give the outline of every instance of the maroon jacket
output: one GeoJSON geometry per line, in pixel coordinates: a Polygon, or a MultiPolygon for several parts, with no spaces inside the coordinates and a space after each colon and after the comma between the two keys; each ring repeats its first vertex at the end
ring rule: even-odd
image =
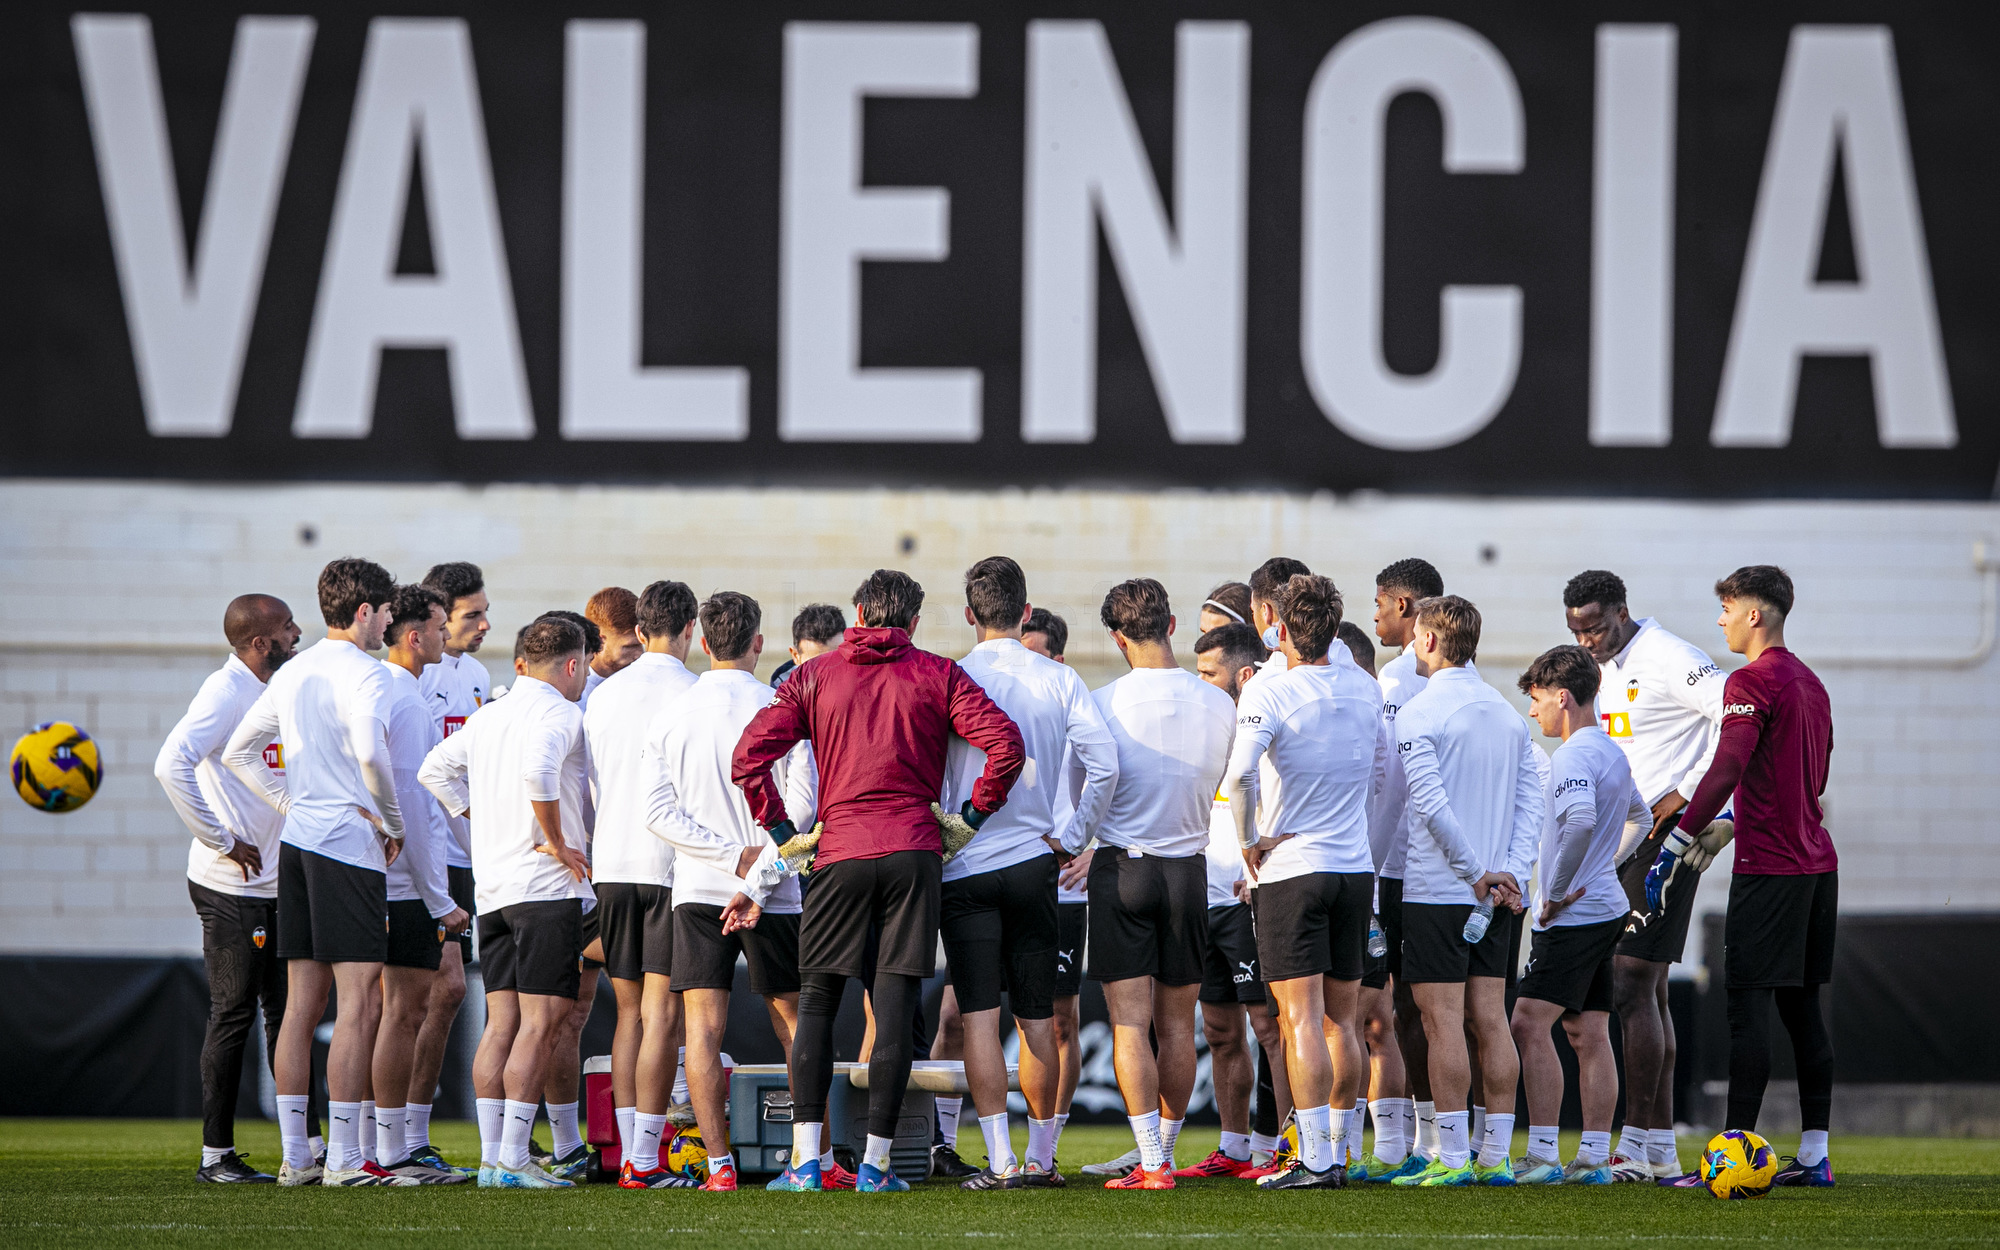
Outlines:
{"type": "Polygon", "coordinates": [[[943,851],[938,827],[929,807],[940,798],[948,744],[954,733],[986,752],[986,766],[972,793],[974,807],[989,814],[1003,805],[1026,760],[1018,726],[954,660],[916,649],[902,628],[852,627],[837,650],[806,661],[779,686],[776,698],[753,718],[740,739],[732,760],[732,780],[744,791],[755,819],[766,828],[787,816],[782,794],[771,775],[772,766],[798,741],[811,740],[819,777],[819,817],[825,824],[815,861],[822,865],[846,859],[876,858],[905,850],[943,851]]]}

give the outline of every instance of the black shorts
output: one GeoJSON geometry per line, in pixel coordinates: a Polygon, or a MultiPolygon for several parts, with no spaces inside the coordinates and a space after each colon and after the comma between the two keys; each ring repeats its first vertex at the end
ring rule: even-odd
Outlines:
{"type": "Polygon", "coordinates": [[[1167,986],[1193,985],[1202,982],[1207,936],[1206,856],[1201,854],[1186,857],[1130,856],[1124,848],[1101,847],[1095,852],[1089,873],[1089,978],[1103,983],[1148,976],[1167,986]]]}
{"type": "Polygon", "coordinates": [[[1634,918],[1628,918],[1626,935],[1617,947],[1616,955],[1667,964],[1678,963],[1684,953],[1687,935],[1695,908],[1697,875],[1683,863],[1669,892],[1665,911],[1642,925],[1634,918]]]}
{"type": "Polygon", "coordinates": [[[798,992],[802,986],[799,970],[799,915],[764,912],[754,928],[722,934],[722,907],[713,904],[685,903],[673,908],[674,956],[671,978],[673,990],[732,990],[738,954],[746,959],[751,990],[764,997],[798,992]]]}
{"type": "Polygon", "coordinates": [[[1559,1004],[1567,1012],[1612,1011],[1615,1006],[1612,957],[1626,923],[1623,917],[1592,924],[1554,927],[1532,933],[1529,962],[1519,981],[1518,996],[1559,1004]]]}
{"type": "Polygon", "coordinates": [[[602,917],[600,906],[594,905],[583,911],[580,927],[579,970],[601,970],[605,964],[582,953],[595,942],[599,944],[599,952],[603,953],[600,930],[602,917]]]}
{"type": "Polygon", "coordinates": [[[1250,907],[1244,904],[1231,904],[1207,908],[1207,937],[1199,1002],[1216,1004],[1251,1004],[1266,1002],[1266,989],[1258,970],[1258,934],[1250,907]]]}
{"type": "Polygon", "coordinates": [[[279,849],[277,932],[277,958],[336,962],[380,963],[386,961],[389,945],[385,872],[359,867],[283,842],[279,849]]]}
{"type": "Polygon", "coordinates": [[[1261,920],[1256,933],[1264,980],[1272,982],[1322,975],[1345,981],[1360,980],[1363,970],[1374,883],[1371,873],[1341,873],[1321,872],[1260,884],[1261,920]]]}
{"type": "Polygon", "coordinates": [[[1055,957],[1054,996],[1058,999],[1080,995],[1087,930],[1088,903],[1059,903],[1057,907],[1057,946],[1055,957]]]}
{"type": "Polygon", "coordinates": [[[1725,985],[1727,989],[1821,985],[1831,982],[1836,931],[1838,886],[1837,872],[1808,875],[1761,875],[1738,872],[1732,875],[1724,932],[1725,985]]]}
{"type": "Polygon", "coordinates": [[[1059,932],[1057,917],[1057,863],[1054,855],[1038,855],[1021,863],[947,882],[941,886],[940,931],[960,1012],[966,1014],[999,1008],[1004,990],[1011,1013],[1021,1020],[1043,1020],[1052,1017],[1059,932]]]}
{"type": "Polygon", "coordinates": [[[583,915],[581,899],[526,901],[479,915],[478,924],[484,987],[487,992],[504,991],[576,999],[580,986],[583,915]]]}
{"type": "Polygon", "coordinates": [[[474,876],[470,867],[447,866],[448,894],[454,903],[465,912],[468,918],[466,931],[456,935],[447,935],[448,939],[459,944],[461,949],[461,965],[470,964],[473,956],[473,924],[471,920],[477,913],[474,876]]]}
{"type": "MultiPolygon", "coordinates": [[[[673,954],[676,931],[671,888],[650,884],[609,882],[594,885],[598,906],[592,911],[603,949],[605,969],[613,979],[640,981],[646,972],[669,977],[674,967],[673,954]]],[[[588,945],[590,934],[584,934],[584,945],[588,945]]]]}
{"type": "Polygon", "coordinates": [[[1402,906],[1403,938],[1401,978],[1409,983],[1446,982],[1462,983],[1470,977],[1507,978],[1514,966],[1518,932],[1511,911],[1497,907],[1484,939],[1476,946],[1465,943],[1463,930],[1473,904],[1430,904],[1405,902],[1402,906]]]}
{"type": "Polygon", "coordinates": [[[909,850],[869,859],[842,860],[815,871],[805,895],[800,937],[800,973],[836,973],[863,979],[877,970],[895,975],[926,977],[934,975],[939,928],[942,860],[936,851],[909,850]],[[870,930],[877,932],[875,968],[869,968],[870,930]]]}
{"type": "Polygon", "coordinates": [[[441,962],[442,946],[446,937],[441,923],[432,918],[425,904],[420,899],[388,902],[389,937],[386,963],[391,966],[417,968],[436,972],[441,962]]]}
{"type": "Polygon", "coordinates": [[[1402,981],[1402,941],[1404,933],[1403,896],[1403,879],[1380,877],[1377,882],[1377,913],[1385,938],[1387,949],[1384,962],[1388,976],[1398,981],[1402,981]]]}

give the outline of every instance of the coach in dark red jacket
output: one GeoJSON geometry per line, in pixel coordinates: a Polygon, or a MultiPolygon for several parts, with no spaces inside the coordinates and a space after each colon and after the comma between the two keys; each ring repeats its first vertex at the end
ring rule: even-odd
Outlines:
{"type": "Polygon", "coordinates": [[[760,824],[785,834],[786,808],[770,769],[800,740],[811,740],[819,775],[819,816],[824,825],[801,923],[799,1020],[790,1057],[795,1131],[792,1167],[771,1187],[819,1189],[820,1130],[832,1074],[832,1030],[847,976],[861,977],[871,929],[880,933],[872,995],[876,1043],[869,1070],[869,1138],[856,1188],[880,1192],[908,1187],[893,1175],[888,1159],[911,1063],[911,1026],[922,979],[935,972],[943,846],[931,805],[940,797],[948,744],[954,733],[987,753],[986,765],[963,816],[975,827],[1003,804],[1026,759],[1018,727],[953,660],[916,649],[909,640],[923,601],[922,587],[901,571],[877,570],[854,593],[858,624],[846,631],[841,647],[802,664],[746,728],[734,755],[732,774],[760,824]]]}

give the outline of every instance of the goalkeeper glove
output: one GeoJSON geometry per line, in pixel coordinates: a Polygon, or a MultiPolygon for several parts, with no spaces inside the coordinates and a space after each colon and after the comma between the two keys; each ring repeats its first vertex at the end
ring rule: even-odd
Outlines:
{"type": "Polygon", "coordinates": [[[1645,876],[1644,891],[1649,915],[1658,915],[1664,910],[1666,893],[1684,859],[1695,842],[1695,838],[1679,827],[1669,832],[1654,863],[1645,876]]]}
{"type": "Polygon", "coordinates": [[[1733,840],[1734,832],[1733,812],[1725,812],[1709,825],[1707,829],[1695,840],[1695,844],[1688,852],[1686,858],[1689,865],[1699,871],[1705,870],[1713,861],[1719,852],[1733,840]]]}
{"type": "MultiPolygon", "coordinates": [[[[803,877],[810,873],[824,826],[823,822],[816,825],[810,833],[793,835],[778,846],[778,855],[788,871],[803,877]]],[[[774,837],[779,831],[792,829],[791,821],[787,820],[770,830],[774,837]]]]}
{"type": "Polygon", "coordinates": [[[940,828],[944,862],[949,862],[970,842],[990,814],[980,812],[968,801],[958,813],[946,813],[939,804],[934,802],[929,806],[940,828]]]}

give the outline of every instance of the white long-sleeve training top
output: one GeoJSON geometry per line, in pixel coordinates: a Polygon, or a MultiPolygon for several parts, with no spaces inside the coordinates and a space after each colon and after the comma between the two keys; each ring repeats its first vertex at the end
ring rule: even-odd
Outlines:
{"type": "Polygon", "coordinates": [[[1398,745],[1418,819],[1411,836],[1403,881],[1405,903],[1469,904],[1475,901],[1470,886],[1488,871],[1505,871],[1525,883],[1541,830],[1544,802],[1526,721],[1472,670],[1460,667],[1433,672],[1425,690],[1400,709],[1397,720],[1398,745]]]}
{"type": "Polygon", "coordinates": [[[364,869],[386,870],[383,845],[363,811],[375,812],[391,837],[402,837],[402,819],[396,797],[387,736],[392,699],[389,679],[381,664],[350,642],[327,637],[300,652],[276,671],[263,693],[231,735],[222,755],[226,765],[284,816],[281,841],[364,869]],[[284,774],[281,778],[266,765],[265,748],[276,740],[284,742],[284,774]]]}
{"type": "Polygon", "coordinates": [[[1539,921],[1541,906],[1550,899],[1561,899],[1580,885],[1585,894],[1557,915],[1550,927],[1586,925],[1619,919],[1629,914],[1628,900],[1616,870],[1617,854],[1627,822],[1650,821],[1650,806],[1633,782],[1628,760],[1601,729],[1592,726],[1572,734],[1551,755],[1546,786],[1546,813],[1532,918],[1536,929],[1545,928],[1539,921]]]}
{"type": "Polygon", "coordinates": [[[658,717],[695,687],[698,679],[680,660],[666,653],[646,652],[626,668],[600,682],[583,714],[592,797],[595,809],[591,852],[594,881],[672,886],[675,881],[675,848],[649,832],[647,822],[653,779],[642,759],[658,717]]]}
{"type": "MultiPolygon", "coordinates": [[[[227,740],[265,690],[265,684],[234,654],[200,688],[180,721],[170,730],[155,761],[154,774],[191,834],[187,873],[189,880],[219,892],[245,897],[274,898],[282,817],[221,762],[227,740]],[[252,843],[261,855],[261,870],[246,881],[240,866],[226,855],[240,841],[252,843]]],[[[274,741],[265,750],[265,764],[279,775],[283,773],[282,745],[274,741]]]]}
{"type": "Polygon", "coordinates": [[[1097,829],[1098,842],[1134,853],[1178,858],[1205,854],[1212,809],[1235,734],[1235,705],[1226,694],[1177,666],[1170,669],[1139,668],[1093,692],[1093,698],[1118,748],[1118,772],[1111,802],[1097,829]]]}
{"type": "MultiPolygon", "coordinates": [[[[799,878],[789,875],[768,893],[734,871],[745,847],[758,849],[766,859],[775,857],[775,844],[753,816],[742,790],[731,781],[731,760],[744,729],[777,693],[750,672],[712,668],[657,717],[646,735],[643,765],[648,778],[647,835],[670,844],[675,857],[674,904],[695,903],[724,906],[740,891],[774,914],[798,914],[802,908],[799,878]]],[[[816,808],[817,773],[808,742],[795,745],[773,770],[785,797],[787,815],[801,832],[811,830],[816,808]]]]}
{"type": "Polygon", "coordinates": [[[1300,665],[1262,676],[1244,688],[1238,705],[1237,729],[1222,789],[1238,817],[1239,837],[1244,845],[1255,843],[1260,831],[1246,815],[1259,780],[1259,762],[1268,759],[1278,774],[1281,790],[1271,821],[1272,836],[1290,835],[1264,859],[1257,876],[1265,885],[1312,873],[1374,873],[1369,808],[1385,782],[1392,753],[1378,683],[1360,668],[1344,645],[1336,645],[1322,665],[1300,665]]]}
{"type": "Polygon", "coordinates": [[[472,853],[477,911],[482,915],[522,902],[579,898],[588,909],[596,902],[588,881],[576,881],[557,859],[536,849],[544,841],[530,802],[558,801],[562,839],[574,849],[588,845],[583,816],[587,783],[582,711],[549,683],[524,675],[517,677],[505,698],[492,701],[458,731],[432,749],[419,772],[419,779],[449,812],[474,816],[472,853]]]}
{"type": "Polygon", "coordinates": [[[1600,666],[1601,684],[1595,703],[1600,725],[1613,743],[1625,750],[1636,783],[1650,805],[1676,789],[1690,801],[1713,759],[1719,742],[1727,674],[1701,649],[1660,627],[1653,618],[1641,618],[1637,634],[1614,659],[1600,666]]]}
{"type": "MultiPolygon", "coordinates": [[[[945,881],[1000,870],[1052,852],[1043,839],[1054,837],[1073,854],[1090,841],[1109,806],[1118,775],[1118,752],[1109,729],[1081,677],[1071,668],[1027,649],[1017,638],[1000,638],[978,643],[959,665],[1018,726],[1029,763],[1005,802],[981,827],[976,837],[943,868],[945,881]],[[1072,805],[1057,792],[1068,785],[1065,767],[1078,767],[1085,773],[1081,792],[1072,805]],[[1069,817],[1061,826],[1055,822],[1066,809],[1069,817]]],[[[948,746],[942,805],[948,812],[962,809],[985,765],[986,753],[955,735],[948,746]]]]}
{"type": "MultiPolygon", "coordinates": [[[[1376,840],[1374,850],[1378,876],[1400,880],[1404,874],[1410,835],[1417,816],[1408,801],[1408,783],[1399,751],[1393,754],[1383,791],[1378,795],[1377,810],[1371,829],[1376,840]]],[[[1417,671],[1414,652],[1407,648],[1383,665],[1377,676],[1384,700],[1383,712],[1392,743],[1399,741],[1395,724],[1401,708],[1417,696],[1429,681],[1417,671]]],[[[1469,671],[1477,671],[1471,664],[1466,666],[1469,671]]]]}
{"type": "Polygon", "coordinates": [[[387,901],[422,901],[434,920],[449,915],[456,905],[450,896],[447,863],[450,838],[442,809],[418,780],[419,771],[431,748],[440,740],[435,723],[419,691],[417,678],[401,667],[384,660],[392,686],[392,702],[388,732],[388,744],[400,809],[404,817],[405,829],[402,851],[387,870],[387,901]]]}
{"type": "MultiPolygon", "coordinates": [[[[456,656],[447,653],[438,664],[427,666],[418,680],[420,695],[432,715],[441,738],[449,737],[465,724],[468,718],[489,700],[490,675],[484,665],[469,653],[456,656]]],[[[446,813],[444,819],[452,841],[447,854],[448,866],[470,868],[470,821],[446,813]]]]}

